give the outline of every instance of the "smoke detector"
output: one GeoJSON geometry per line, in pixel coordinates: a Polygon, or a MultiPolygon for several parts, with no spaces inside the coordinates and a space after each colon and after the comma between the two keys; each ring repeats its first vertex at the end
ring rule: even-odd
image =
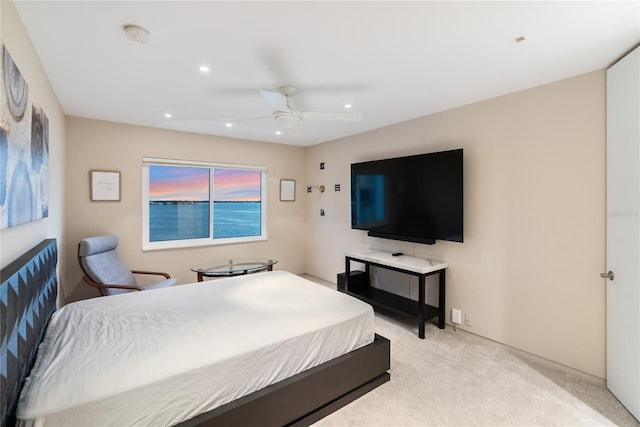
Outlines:
{"type": "Polygon", "coordinates": [[[145,29],[141,27],[133,25],[127,25],[123,27],[126,36],[130,39],[136,42],[141,43],[145,43],[149,42],[150,38],[150,33],[145,29]]]}

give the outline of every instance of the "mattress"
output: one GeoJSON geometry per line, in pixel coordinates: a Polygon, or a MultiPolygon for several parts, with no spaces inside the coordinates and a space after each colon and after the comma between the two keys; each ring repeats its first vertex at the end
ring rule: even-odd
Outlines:
{"type": "Polygon", "coordinates": [[[76,425],[159,426],[176,424],[370,343],[374,340],[373,310],[368,304],[284,271],[275,271],[133,293],[110,296],[72,303],[57,311],[48,326],[31,373],[24,386],[17,409],[18,426],[76,425]]]}

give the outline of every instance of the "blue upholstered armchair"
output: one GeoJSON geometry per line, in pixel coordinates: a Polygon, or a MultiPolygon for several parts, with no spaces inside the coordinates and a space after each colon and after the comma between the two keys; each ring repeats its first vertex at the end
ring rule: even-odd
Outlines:
{"type": "Polygon", "coordinates": [[[91,286],[98,288],[102,296],[129,292],[161,288],[175,285],[176,279],[170,278],[169,274],[161,272],[131,270],[122,262],[117,253],[118,238],[114,235],[104,235],[81,240],[78,246],[78,260],[83,273],[83,279],[91,286]],[[142,286],[137,283],[134,274],[157,275],[165,278],[158,282],[142,286]]]}

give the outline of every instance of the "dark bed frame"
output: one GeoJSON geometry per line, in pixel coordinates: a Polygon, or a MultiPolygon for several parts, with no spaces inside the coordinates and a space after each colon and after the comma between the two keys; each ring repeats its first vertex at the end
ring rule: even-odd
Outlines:
{"type": "MultiPolygon", "coordinates": [[[[182,427],[199,426],[302,426],[311,424],[342,407],[389,380],[390,356],[390,341],[377,334],[373,343],[339,357],[181,423],[182,427]]],[[[0,427],[9,427],[15,424],[15,413],[22,386],[33,365],[38,347],[50,318],[56,308],[57,284],[57,249],[55,239],[47,239],[1,270],[0,279],[0,402],[2,414],[0,427]]]]}
{"type": "Polygon", "coordinates": [[[389,370],[390,366],[390,341],[376,334],[375,342],[260,390],[179,424],[184,427],[197,426],[207,427],[250,426],[308,426],[344,406],[382,384],[390,380],[389,370]]]}

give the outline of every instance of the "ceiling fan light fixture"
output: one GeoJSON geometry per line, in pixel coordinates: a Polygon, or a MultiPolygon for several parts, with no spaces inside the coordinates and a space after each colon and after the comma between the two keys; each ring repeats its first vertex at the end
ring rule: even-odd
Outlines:
{"type": "Polygon", "coordinates": [[[273,119],[282,124],[286,128],[291,128],[296,126],[302,119],[302,115],[298,113],[291,111],[274,111],[272,115],[273,119]]]}

